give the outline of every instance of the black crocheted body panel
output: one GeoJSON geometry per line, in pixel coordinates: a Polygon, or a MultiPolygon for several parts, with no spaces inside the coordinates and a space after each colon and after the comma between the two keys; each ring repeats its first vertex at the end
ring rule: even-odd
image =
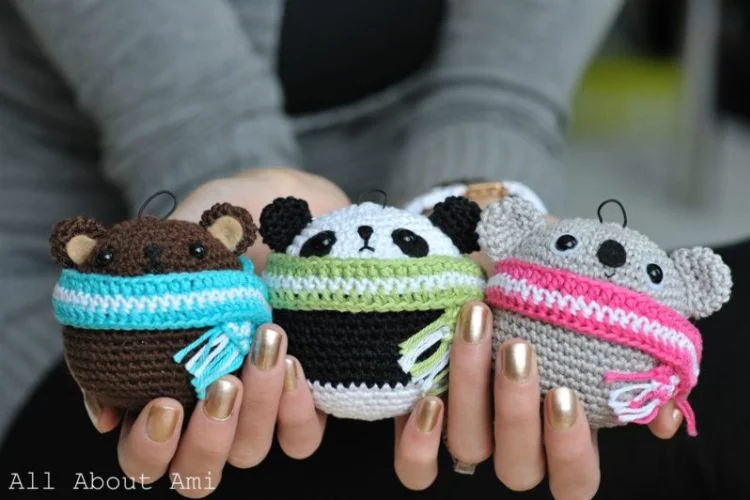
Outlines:
{"type": "MultiPolygon", "coordinates": [[[[397,361],[400,356],[399,344],[431,323],[437,320],[444,311],[438,310],[380,313],[358,313],[327,311],[293,311],[276,309],[273,321],[285,329],[289,340],[288,352],[300,360],[308,380],[334,384],[341,383],[345,385],[365,383],[369,386],[388,384],[392,386],[400,383],[405,385],[411,377],[401,369],[397,361]]],[[[424,360],[437,349],[437,344],[419,358],[424,360]]]]}

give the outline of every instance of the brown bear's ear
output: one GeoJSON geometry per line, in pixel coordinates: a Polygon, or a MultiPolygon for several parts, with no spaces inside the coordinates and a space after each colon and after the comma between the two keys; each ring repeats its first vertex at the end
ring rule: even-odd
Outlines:
{"type": "Polygon", "coordinates": [[[96,245],[98,239],[102,237],[106,231],[103,226],[94,219],[89,217],[76,217],[60,221],[54,227],[49,240],[51,255],[61,267],[75,267],[81,265],[89,256],[96,245]]]}
{"type": "Polygon", "coordinates": [[[257,228],[250,213],[246,209],[226,203],[217,203],[202,214],[200,225],[236,255],[242,255],[255,241],[257,234],[257,228]]]}

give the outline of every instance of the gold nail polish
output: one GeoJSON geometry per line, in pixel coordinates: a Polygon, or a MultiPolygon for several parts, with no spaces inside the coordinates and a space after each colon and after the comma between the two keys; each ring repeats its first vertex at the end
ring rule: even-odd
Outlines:
{"type": "Polygon", "coordinates": [[[501,350],[501,365],[504,376],[512,381],[519,382],[525,379],[530,375],[534,357],[533,350],[530,345],[525,342],[515,342],[504,346],[501,350]]]}
{"type": "Polygon", "coordinates": [[[420,405],[416,422],[417,428],[424,433],[428,433],[432,431],[437,423],[441,408],[441,404],[439,400],[435,398],[430,398],[423,401],[420,405]]]}
{"type": "Polygon", "coordinates": [[[287,357],[285,360],[285,372],[283,386],[283,392],[290,392],[296,389],[297,385],[298,377],[297,363],[294,359],[287,357]]]}
{"type": "Polygon", "coordinates": [[[278,360],[281,341],[281,333],[273,329],[268,328],[258,332],[252,348],[251,359],[252,363],[261,371],[270,371],[276,364],[278,360]]]}
{"type": "Polygon", "coordinates": [[[671,415],[674,422],[678,423],[678,425],[682,423],[683,416],[682,412],[679,409],[675,408],[672,411],[671,415]]]}
{"type": "Polygon", "coordinates": [[[565,387],[562,387],[551,390],[548,396],[548,417],[553,428],[557,430],[565,430],[569,429],[575,424],[577,417],[577,397],[574,391],[565,387]]]}
{"type": "Polygon", "coordinates": [[[462,308],[458,324],[458,328],[465,342],[475,344],[480,342],[485,332],[488,320],[489,321],[487,308],[479,304],[466,305],[462,308]]]}
{"type": "Polygon", "coordinates": [[[238,389],[236,385],[230,381],[225,379],[220,379],[212,384],[209,389],[204,405],[204,410],[209,418],[216,420],[225,420],[231,416],[235,405],[235,401],[238,393],[238,389]]]}
{"type": "Polygon", "coordinates": [[[84,405],[87,413],[94,426],[98,428],[98,419],[101,412],[101,408],[97,401],[93,398],[84,393],[84,405]]]}
{"type": "Polygon", "coordinates": [[[155,405],[150,408],[146,424],[146,431],[151,440],[158,442],[162,442],[166,441],[173,435],[178,419],[178,410],[174,407],[155,405]]]}

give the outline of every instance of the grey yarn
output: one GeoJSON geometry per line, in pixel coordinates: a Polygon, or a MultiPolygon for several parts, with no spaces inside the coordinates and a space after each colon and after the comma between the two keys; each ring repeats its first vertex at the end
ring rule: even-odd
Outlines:
{"type": "MultiPolygon", "coordinates": [[[[520,198],[508,197],[484,210],[478,229],[480,247],[496,262],[509,257],[550,268],[563,270],[645,294],[687,318],[703,318],[715,312],[729,300],[732,286],[731,272],[721,258],[710,249],[702,247],[677,250],[669,255],[643,234],[615,223],[578,218],[547,222],[531,203],[520,198]],[[624,252],[616,252],[623,261],[607,263],[598,255],[605,241],[616,242],[624,252]],[[556,245],[562,235],[572,235],[578,243],[570,250],[560,250],[556,245]],[[659,284],[653,283],[648,272],[648,265],[658,265],[664,278],[659,284]]],[[[508,311],[494,310],[495,348],[509,338],[521,338],[530,342],[535,348],[543,394],[552,388],[565,386],[575,390],[585,409],[589,421],[593,428],[618,425],[608,401],[611,391],[623,385],[603,383],[603,375],[608,371],[645,372],[659,364],[652,357],[636,349],[587,336],[508,311]]]]}
{"type": "Polygon", "coordinates": [[[620,387],[624,384],[604,384],[602,378],[605,372],[610,370],[625,371],[646,371],[656,366],[654,359],[643,353],[627,347],[601,341],[560,328],[524,317],[512,312],[493,310],[495,334],[494,343],[495,348],[510,338],[523,339],[533,345],[537,356],[542,395],[556,387],[569,387],[576,392],[583,407],[591,428],[613,427],[618,425],[614,415],[607,403],[610,390],[620,387]]]}

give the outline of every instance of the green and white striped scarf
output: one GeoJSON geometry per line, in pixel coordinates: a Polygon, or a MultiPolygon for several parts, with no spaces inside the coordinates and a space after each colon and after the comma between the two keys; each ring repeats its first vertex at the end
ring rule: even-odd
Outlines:
{"type": "Polygon", "coordinates": [[[436,320],[401,343],[399,365],[426,394],[438,395],[447,389],[447,376],[450,347],[459,310],[466,301],[483,299],[485,282],[482,268],[467,257],[456,258],[442,256],[402,259],[345,259],[326,257],[298,257],[272,253],[266,265],[263,278],[268,287],[271,306],[275,309],[304,311],[385,312],[432,310],[443,309],[444,313],[436,320]],[[437,350],[425,359],[417,361],[418,357],[439,342],[437,350]]]}

